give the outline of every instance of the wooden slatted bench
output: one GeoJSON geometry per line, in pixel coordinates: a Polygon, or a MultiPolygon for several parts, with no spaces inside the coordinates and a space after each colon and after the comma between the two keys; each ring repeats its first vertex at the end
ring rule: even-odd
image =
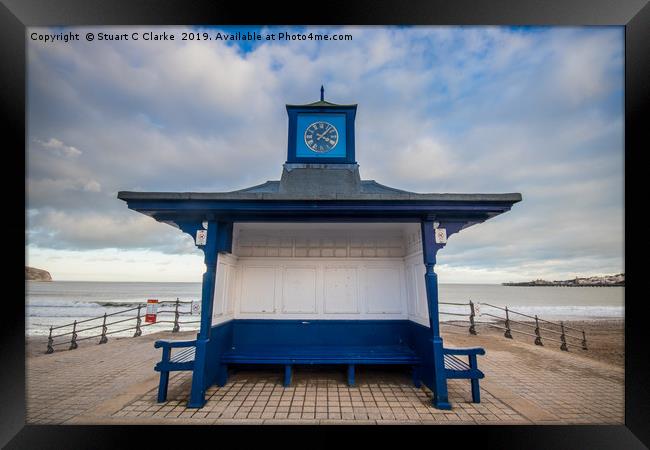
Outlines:
{"type": "Polygon", "coordinates": [[[158,393],[158,402],[162,402],[166,401],[169,377],[169,371],[193,370],[196,350],[196,341],[169,341],[159,340],[154,343],[155,348],[162,348],[162,360],[155,365],[154,370],[160,371],[160,377],[158,393]],[[172,357],[171,352],[172,348],[183,348],[183,350],[177,351],[172,357]]]}
{"type": "MultiPolygon", "coordinates": [[[[355,385],[355,366],[362,364],[371,365],[407,365],[413,369],[413,384],[419,387],[423,381],[430,389],[435,390],[433,375],[434,360],[429,338],[429,329],[420,325],[397,321],[378,321],[374,323],[357,325],[346,321],[296,322],[271,320],[263,321],[250,319],[227,322],[213,327],[211,338],[206,347],[206,378],[203,388],[215,384],[222,386],[227,383],[228,365],[239,364],[251,364],[284,366],[284,386],[291,386],[293,365],[347,365],[347,381],[350,386],[355,385]]],[[[195,370],[196,341],[168,341],[160,340],[155,342],[154,346],[162,349],[162,360],[155,365],[155,370],[160,372],[158,402],[166,401],[170,371],[195,370]]],[[[443,348],[444,378],[449,379],[471,379],[472,401],[480,403],[479,379],[485,376],[477,367],[477,355],[485,355],[485,350],[481,348],[443,348]]]]}
{"type": "Polygon", "coordinates": [[[484,374],[478,369],[476,355],[485,355],[485,349],[477,347],[475,348],[443,348],[445,374],[447,379],[470,379],[471,384],[472,400],[475,403],[480,403],[480,396],[479,379],[484,378],[484,374]],[[465,362],[456,356],[468,356],[468,362],[465,362]]]}
{"type": "Polygon", "coordinates": [[[303,364],[309,365],[318,364],[327,365],[332,364],[347,365],[347,379],[350,386],[355,385],[355,366],[361,364],[399,364],[412,366],[415,380],[417,376],[417,367],[421,361],[412,349],[404,345],[384,346],[312,346],[300,348],[290,347],[280,347],[266,348],[262,346],[253,346],[242,348],[234,348],[224,354],[220,361],[225,364],[257,364],[284,365],[284,387],[290,386],[292,377],[292,369],[294,365],[303,364]]]}

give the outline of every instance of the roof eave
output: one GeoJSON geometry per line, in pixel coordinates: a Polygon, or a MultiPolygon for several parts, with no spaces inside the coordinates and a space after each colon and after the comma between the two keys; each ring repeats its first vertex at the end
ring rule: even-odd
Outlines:
{"type": "Polygon", "coordinates": [[[287,110],[292,109],[356,109],[359,104],[335,104],[327,102],[317,102],[306,104],[285,104],[287,110]]]}
{"type": "Polygon", "coordinates": [[[288,202],[321,201],[325,202],[338,201],[373,202],[397,201],[402,202],[456,202],[467,203],[478,202],[482,203],[501,202],[516,203],[522,201],[521,193],[481,194],[459,194],[453,193],[431,194],[423,194],[407,192],[374,194],[375,193],[345,194],[338,193],[311,195],[270,192],[217,192],[213,193],[191,192],[147,192],[119,191],[117,198],[126,201],[132,200],[153,201],[201,201],[205,202],[214,201],[227,201],[231,202],[256,200],[266,202],[273,201],[288,202]]]}

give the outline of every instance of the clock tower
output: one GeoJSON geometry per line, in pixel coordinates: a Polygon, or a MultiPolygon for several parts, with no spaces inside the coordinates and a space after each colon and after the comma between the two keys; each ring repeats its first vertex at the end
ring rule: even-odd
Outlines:
{"type": "Polygon", "coordinates": [[[288,135],[288,147],[287,164],[301,163],[330,164],[356,164],[355,151],[354,124],[357,104],[343,105],[335,104],[324,100],[324,89],[321,85],[321,92],[320,101],[301,105],[286,105],[289,120],[288,135]]]}

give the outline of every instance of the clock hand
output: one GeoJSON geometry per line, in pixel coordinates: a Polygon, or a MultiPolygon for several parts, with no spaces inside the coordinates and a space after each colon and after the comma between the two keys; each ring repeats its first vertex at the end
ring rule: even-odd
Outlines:
{"type": "Polygon", "coordinates": [[[323,135],[322,135],[316,139],[319,140],[322,138],[324,140],[328,143],[333,143],[333,140],[331,140],[323,135]]]}
{"type": "Polygon", "coordinates": [[[331,124],[328,129],[326,129],[323,133],[319,135],[320,134],[316,133],[318,138],[319,139],[323,137],[332,127],[331,124]]]}

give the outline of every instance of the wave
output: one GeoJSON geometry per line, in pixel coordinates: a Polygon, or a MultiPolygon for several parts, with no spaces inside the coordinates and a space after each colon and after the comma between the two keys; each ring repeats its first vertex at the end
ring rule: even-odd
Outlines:
{"type": "Polygon", "coordinates": [[[55,302],[57,303],[49,302],[44,303],[32,302],[27,303],[27,308],[69,308],[92,307],[124,308],[136,307],[139,305],[146,305],[146,303],[141,303],[100,301],[96,302],[78,301],[55,302]]]}
{"type": "MultiPolygon", "coordinates": [[[[514,320],[529,321],[534,319],[516,314],[521,313],[529,316],[533,316],[537,315],[540,319],[553,320],[574,320],[594,318],[624,318],[626,309],[622,306],[587,306],[565,305],[543,306],[519,306],[513,305],[509,308],[510,318],[514,320]]],[[[449,307],[443,308],[441,304],[440,315],[440,321],[467,320],[468,317],[449,315],[444,313],[465,314],[469,315],[469,307],[449,307]]],[[[479,305],[475,319],[483,321],[494,321],[499,320],[486,314],[504,317],[504,311],[483,305],[479,305]]]]}
{"type": "MultiPolygon", "coordinates": [[[[96,301],[78,300],[36,301],[27,301],[26,306],[28,309],[35,308],[68,308],[91,307],[118,308],[125,309],[130,308],[134,308],[138,306],[146,306],[146,301],[123,300],[113,301],[100,300],[96,301]]],[[[188,303],[181,303],[181,306],[187,307],[188,303]]],[[[181,302],[187,302],[192,300],[181,300],[181,302]]],[[[160,302],[166,302],[169,300],[160,300],[160,302]]],[[[171,305],[168,303],[163,303],[167,306],[171,305]]],[[[194,302],[199,301],[195,299],[194,302]]]]}
{"type": "MultiPolygon", "coordinates": [[[[138,304],[144,307],[140,310],[140,315],[144,315],[146,310],[146,304],[138,303],[113,303],[99,302],[95,303],[91,302],[73,302],[72,304],[60,305],[28,305],[25,311],[25,317],[54,318],[68,318],[70,322],[80,319],[97,318],[102,316],[106,313],[117,317],[136,316],[138,304]]],[[[170,304],[164,304],[159,306],[158,313],[173,313],[175,307],[170,304]]],[[[187,314],[189,311],[189,304],[184,304],[179,309],[180,314],[187,314]]]]}

